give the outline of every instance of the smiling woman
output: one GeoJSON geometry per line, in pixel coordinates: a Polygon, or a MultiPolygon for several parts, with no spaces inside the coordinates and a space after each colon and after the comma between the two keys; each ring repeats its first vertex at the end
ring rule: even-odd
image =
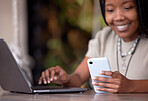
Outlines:
{"type": "MultiPolygon", "coordinates": [[[[127,11],[136,10],[135,14],[136,13],[137,13],[136,16],[132,16],[134,17],[138,17],[135,19],[138,19],[139,23],[140,27],[139,25],[140,34],[144,35],[144,36],[148,37],[148,18],[147,20],[148,13],[147,15],[148,10],[148,6],[145,4],[148,4],[148,1],[143,0],[139,1],[141,0],[124,0],[123,4],[125,4],[121,6],[120,4],[120,8],[121,7],[125,6],[123,9],[127,11]],[[129,2],[131,3],[128,3],[129,2]],[[129,5],[130,4],[132,5],[129,5]]],[[[105,0],[100,0],[100,4],[102,5],[100,5],[102,10],[102,14],[106,23],[108,26],[108,23],[106,21],[108,19],[105,19],[105,14],[108,6],[110,6],[110,7],[114,5],[110,5],[106,6],[105,5],[105,0]]],[[[125,26],[127,25],[119,27],[122,28],[124,28],[128,26],[129,25],[125,26]]],[[[106,12],[110,12],[110,14],[113,10],[109,11],[106,12]]],[[[119,0],[114,1],[117,2],[119,2],[119,0]]],[[[111,0],[106,0],[106,1],[110,1],[111,0]]],[[[132,13],[128,14],[131,15],[132,15],[132,13]]],[[[122,13],[121,10],[120,13],[122,13]]],[[[109,17],[108,15],[107,17],[109,17]]]]}
{"type": "Polygon", "coordinates": [[[108,24],[111,28],[112,29],[114,30],[116,34],[119,34],[117,35],[125,40],[123,41],[131,41],[136,39],[139,33],[138,30],[139,25],[138,23],[138,19],[137,15],[136,8],[134,1],[135,0],[114,0],[114,2],[113,2],[110,0],[106,0],[105,5],[105,18],[108,24]]]}
{"type": "Polygon", "coordinates": [[[102,13],[108,27],[105,28],[97,33],[94,39],[89,40],[88,50],[83,61],[81,63],[77,68],[74,73],[73,73],[69,75],[59,66],[54,67],[50,68],[43,72],[42,71],[42,76],[40,77],[39,84],[43,83],[47,83],[53,82],[62,84],[62,85],[70,87],[71,86],[80,86],[84,83],[90,78],[90,74],[88,69],[87,60],[90,58],[92,58],[107,57],[110,63],[111,71],[103,71],[102,70],[101,75],[105,75],[110,76],[113,78],[95,76],[94,78],[93,76],[93,85],[98,86],[96,90],[103,91],[114,93],[120,93],[143,92],[148,92],[148,56],[147,52],[148,48],[148,38],[144,37],[148,35],[148,33],[147,28],[148,30],[147,22],[145,23],[143,22],[147,21],[147,13],[148,13],[146,4],[148,3],[143,1],[145,0],[100,0],[100,2],[102,13]],[[64,77],[66,79],[61,79],[64,77]]]}

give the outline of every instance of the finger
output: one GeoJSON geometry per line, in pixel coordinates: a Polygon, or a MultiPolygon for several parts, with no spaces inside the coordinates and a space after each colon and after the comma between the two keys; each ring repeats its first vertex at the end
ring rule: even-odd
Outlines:
{"type": "Polygon", "coordinates": [[[53,81],[54,80],[55,72],[55,70],[53,69],[49,71],[51,72],[50,80],[53,81]]]}
{"type": "Polygon", "coordinates": [[[99,72],[101,73],[99,74],[103,75],[112,76],[112,71],[105,71],[103,70],[99,72]]]}
{"type": "Polygon", "coordinates": [[[44,84],[48,84],[47,83],[45,76],[45,72],[42,72],[42,77],[44,84]]]}
{"type": "Polygon", "coordinates": [[[59,72],[60,77],[61,76],[64,75],[65,72],[62,70],[60,71],[59,72]]]}
{"type": "Polygon", "coordinates": [[[107,88],[115,89],[119,89],[119,85],[107,83],[99,82],[92,82],[93,85],[98,86],[104,87],[107,88]]]}
{"type": "Polygon", "coordinates": [[[67,81],[68,79],[68,75],[64,73],[63,72],[62,70],[60,73],[60,79],[64,81],[67,81]]]}
{"type": "Polygon", "coordinates": [[[123,76],[120,72],[116,71],[114,72],[112,72],[112,77],[115,78],[120,78],[120,80],[123,76]]]}
{"type": "Polygon", "coordinates": [[[100,91],[104,91],[112,93],[117,93],[119,91],[115,89],[106,88],[102,88],[98,87],[99,88],[95,88],[100,91]]]}
{"type": "Polygon", "coordinates": [[[50,80],[53,81],[54,80],[58,80],[60,77],[59,73],[63,70],[60,66],[58,66],[50,68],[51,75],[50,80]]]}
{"type": "Polygon", "coordinates": [[[112,78],[122,78],[123,75],[119,72],[117,71],[114,72],[110,71],[102,71],[104,70],[100,71],[100,74],[103,75],[112,76],[112,78]]]}
{"type": "Polygon", "coordinates": [[[57,67],[56,70],[55,69],[57,76],[58,74],[58,79],[65,80],[66,80],[66,72],[59,66],[55,66],[57,67]]]}
{"type": "Polygon", "coordinates": [[[38,82],[39,85],[41,85],[43,80],[41,76],[38,82]]]}
{"type": "Polygon", "coordinates": [[[54,78],[55,82],[57,79],[58,81],[60,77],[57,75],[55,75],[54,78]]]}
{"type": "Polygon", "coordinates": [[[113,78],[101,77],[95,76],[91,79],[94,81],[99,81],[106,82],[114,84],[118,84],[119,83],[119,79],[113,78]]]}
{"type": "Polygon", "coordinates": [[[45,77],[48,83],[50,83],[50,73],[48,68],[46,71],[45,69],[45,77]]]}
{"type": "Polygon", "coordinates": [[[61,71],[65,71],[59,66],[56,66],[55,70],[56,74],[60,74],[61,71]]]}

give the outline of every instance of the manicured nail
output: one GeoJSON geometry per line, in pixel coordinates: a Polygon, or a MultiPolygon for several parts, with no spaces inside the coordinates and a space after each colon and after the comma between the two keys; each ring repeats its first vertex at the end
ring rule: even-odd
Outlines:
{"type": "Polygon", "coordinates": [[[93,80],[97,79],[95,78],[97,77],[92,77],[93,80]]]}
{"type": "Polygon", "coordinates": [[[52,77],[51,79],[50,77],[50,81],[53,81],[52,77]]]}
{"type": "Polygon", "coordinates": [[[104,74],[104,71],[102,70],[101,69],[100,74],[104,74]]]}
{"type": "Polygon", "coordinates": [[[46,80],[44,80],[44,84],[47,84],[46,80]]]}
{"type": "Polygon", "coordinates": [[[50,80],[46,81],[49,83],[50,83],[50,80]]]}
{"type": "Polygon", "coordinates": [[[95,85],[97,83],[93,82],[92,81],[92,85],[95,85]]]}
{"type": "Polygon", "coordinates": [[[38,84],[40,85],[42,82],[40,80],[38,84]]]}
{"type": "Polygon", "coordinates": [[[57,80],[57,77],[55,75],[54,80],[57,80]]]}

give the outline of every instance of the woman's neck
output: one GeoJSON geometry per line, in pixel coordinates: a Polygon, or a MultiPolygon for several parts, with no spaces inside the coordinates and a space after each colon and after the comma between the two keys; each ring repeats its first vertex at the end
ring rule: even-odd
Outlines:
{"type": "Polygon", "coordinates": [[[136,38],[140,35],[138,34],[131,37],[125,38],[123,38],[124,42],[129,42],[135,40],[136,40],[136,38]]]}

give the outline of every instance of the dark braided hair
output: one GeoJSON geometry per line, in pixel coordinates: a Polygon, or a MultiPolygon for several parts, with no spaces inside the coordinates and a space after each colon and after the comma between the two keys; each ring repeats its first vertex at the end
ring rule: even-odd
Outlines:
{"type": "MultiPolygon", "coordinates": [[[[138,16],[140,31],[142,33],[139,33],[147,38],[148,38],[148,0],[135,0],[135,3],[138,16]]],[[[105,22],[107,25],[109,24],[106,22],[105,15],[105,0],[99,0],[102,14],[105,22]]]]}

